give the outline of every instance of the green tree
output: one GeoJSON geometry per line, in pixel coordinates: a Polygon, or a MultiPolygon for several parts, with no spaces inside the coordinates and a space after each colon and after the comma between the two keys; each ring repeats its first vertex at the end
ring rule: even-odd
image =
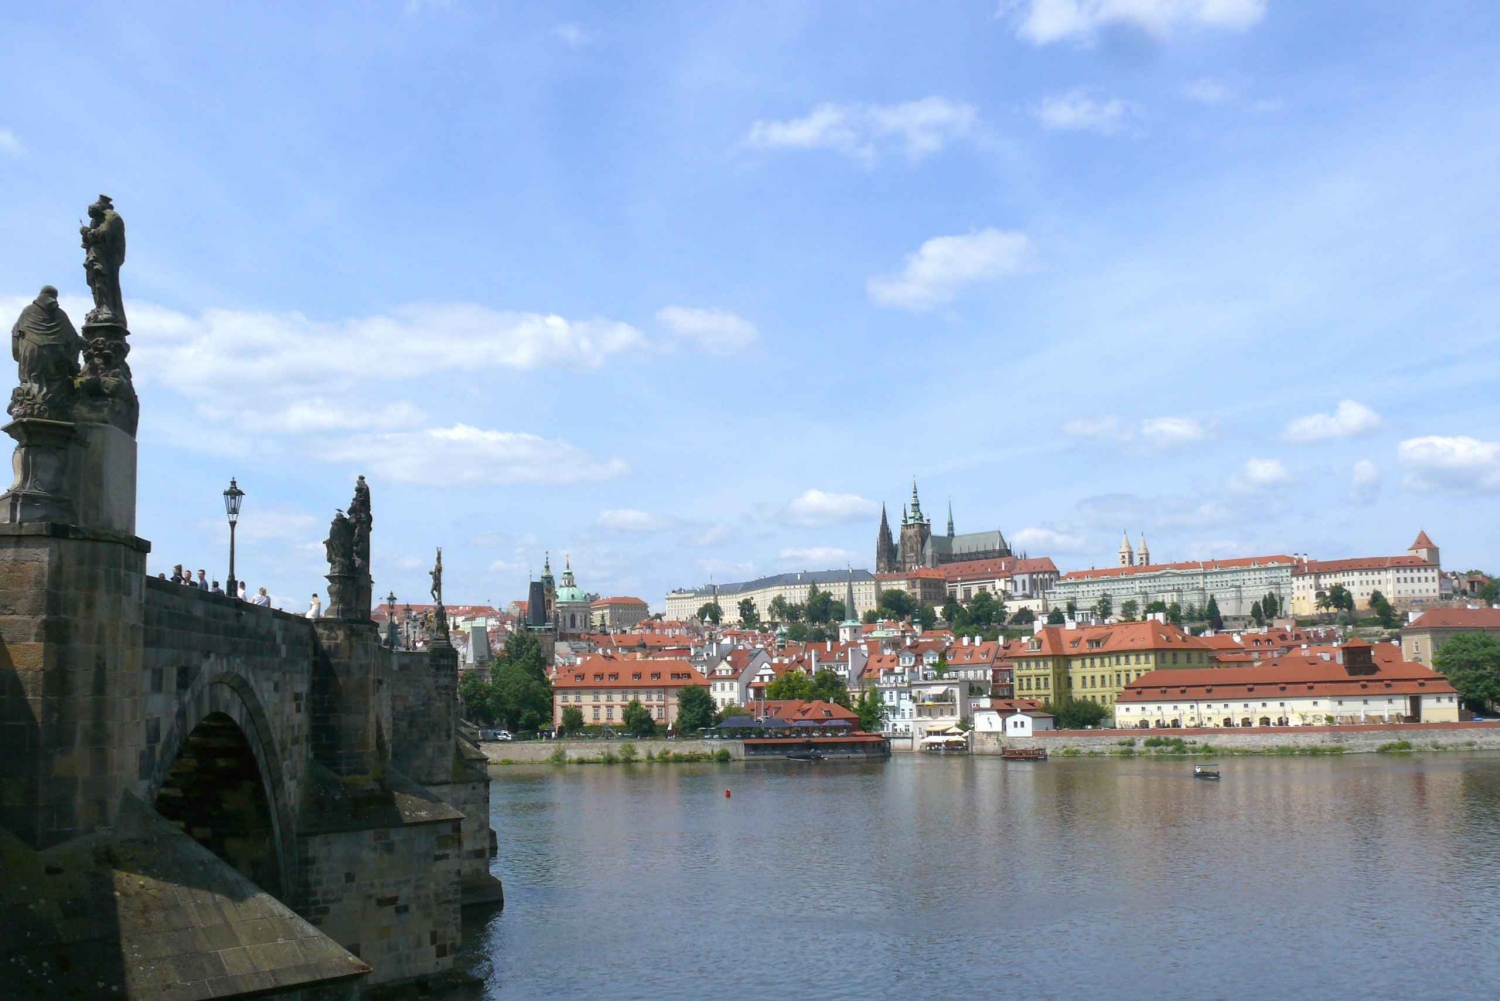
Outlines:
{"type": "Polygon", "coordinates": [[[714,723],[715,709],[711,695],[706,688],[696,685],[687,685],[680,690],[678,698],[678,711],[675,725],[681,734],[696,735],[701,728],[712,727],[714,723]]]}
{"type": "Polygon", "coordinates": [[[806,624],[799,621],[793,621],[787,628],[787,639],[791,642],[799,643],[806,642],[809,636],[809,630],[806,624]]]}
{"type": "Polygon", "coordinates": [[[1467,707],[1484,713],[1500,702],[1500,641],[1484,633],[1459,633],[1442,645],[1434,659],[1434,669],[1445,675],[1467,707]]]}
{"type": "Polygon", "coordinates": [[[925,631],[934,629],[937,621],[937,613],[933,606],[929,603],[924,603],[919,606],[916,615],[917,621],[921,629],[925,631]]]}
{"type": "Polygon", "coordinates": [[[462,676],[459,687],[463,710],[463,718],[473,723],[484,726],[492,726],[495,721],[491,687],[489,679],[478,672],[469,672],[462,676]]]}
{"type": "Polygon", "coordinates": [[[753,599],[746,598],[739,601],[738,610],[741,623],[748,628],[757,628],[760,623],[760,618],[753,599]]]}
{"type": "Polygon", "coordinates": [[[777,677],[767,685],[765,698],[769,700],[808,700],[814,698],[812,680],[800,670],[794,668],[777,677]]]}
{"type": "Polygon", "coordinates": [[[950,628],[955,628],[960,624],[958,620],[964,615],[964,609],[955,597],[950,596],[944,602],[941,613],[944,621],[950,628]]]}
{"type": "Polygon", "coordinates": [[[876,624],[879,620],[880,614],[877,609],[870,609],[865,612],[862,620],[864,624],[876,624]]]}
{"type": "Polygon", "coordinates": [[[1106,594],[1099,597],[1093,609],[1101,619],[1108,619],[1112,613],[1112,600],[1110,596],[1106,594]]]}
{"type": "Polygon", "coordinates": [[[1182,613],[1182,620],[1188,622],[1194,622],[1201,621],[1203,616],[1196,604],[1190,602],[1186,607],[1182,613]]]}
{"type": "Polygon", "coordinates": [[[949,664],[945,652],[939,654],[933,668],[936,677],[941,678],[945,676],[949,668],[949,664]]]}
{"type": "Polygon", "coordinates": [[[781,595],[777,595],[768,603],[768,611],[771,621],[779,623],[787,621],[787,616],[788,604],[785,598],[781,595]]]}
{"type": "Polygon", "coordinates": [[[715,602],[707,602],[698,608],[697,617],[700,621],[706,622],[710,622],[716,625],[719,624],[722,618],[722,608],[715,602]]]}
{"type": "Polygon", "coordinates": [[[988,590],[979,590],[969,601],[966,608],[969,625],[981,630],[991,627],[995,622],[999,608],[993,595],[988,590]]]}
{"type": "Polygon", "coordinates": [[[575,733],[581,731],[585,725],[584,718],[581,708],[574,706],[568,706],[563,711],[559,728],[561,734],[575,733]]]}
{"type": "Polygon", "coordinates": [[[880,693],[873,684],[862,691],[860,697],[853,708],[859,717],[859,728],[865,732],[878,733],[883,729],[884,713],[883,701],[880,693]]]}
{"type": "Polygon", "coordinates": [[[903,590],[893,588],[881,591],[877,606],[888,619],[904,619],[913,613],[915,604],[910,594],[903,590]]]}
{"type": "Polygon", "coordinates": [[[794,623],[803,621],[805,616],[805,607],[801,604],[787,604],[785,607],[786,621],[794,623]]]}
{"type": "Polygon", "coordinates": [[[1380,590],[1373,590],[1369,599],[1370,609],[1376,614],[1382,626],[1387,629],[1392,629],[1396,627],[1399,621],[1399,614],[1380,590]]]}
{"type": "Polygon", "coordinates": [[[1265,617],[1268,621],[1274,619],[1281,613],[1282,609],[1281,603],[1277,596],[1274,592],[1268,592],[1261,601],[1262,610],[1265,617]]]}
{"type": "Polygon", "coordinates": [[[807,598],[804,604],[804,613],[806,620],[809,624],[827,623],[832,621],[832,596],[829,591],[821,590],[814,584],[810,584],[807,598]]]}
{"type": "Polygon", "coordinates": [[[1130,622],[1136,621],[1139,615],[1139,603],[1134,599],[1128,599],[1121,604],[1120,611],[1122,617],[1125,621],[1130,622]]]}
{"type": "Polygon", "coordinates": [[[1047,619],[1048,625],[1061,625],[1065,624],[1066,618],[1062,609],[1054,607],[1048,612],[1047,619]]]}
{"type": "Polygon", "coordinates": [[[1181,626],[1185,618],[1183,609],[1179,603],[1173,602],[1166,609],[1168,621],[1175,625],[1181,626]]]}
{"type": "Polygon", "coordinates": [[[1216,632],[1222,630],[1224,625],[1222,616],[1215,596],[1211,595],[1208,604],[1206,611],[1206,617],[1210,625],[1216,632]]]}
{"type": "Polygon", "coordinates": [[[656,733],[656,724],[649,709],[638,700],[632,700],[626,707],[623,717],[623,724],[626,732],[633,736],[640,737],[650,737],[656,733]]]}
{"type": "Polygon", "coordinates": [[[1060,707],[1047,704],[1044,709],[1055,716],[1054,724],[1057,728],[1071,730],[1092,726],[1097,726],[1109,715],[1104,707],[1096,703],[1080,699],[1072,699],[1060,707]]]}
{"type": "Polygon", "coordinates": [[[835,600],[830,603],[829,612],[830,617],[828,621],[830,624],[841,623],[847,619],[848,616],[844,601],[839,600],[835,600]]]}
{"type": "Polygon", "coordinates": [[[1261,602],[1257,601],[1252,604],[1250,612],[1251,617],[1258,626],[1265,624],[1265,618],[1261,602]]]}
{"type": "Polygon", "coordinates": [[[495,673],[492,688],[492,702],[497,721],[512,731],[536,730],[552,717],[552,695],[550,683],[544,679],[538,680],[524,663],[506,659],[495,673]]]}
{"type": "Polygon", "coordinates": [[[715,725],[721,724],[725,720],[734,717],[744,717],[755,715],[750,709],[740,705],[731,703],[726,705],[715,713],[714,720],[715,725]]]}
{"type": "Polygon", "coordinates": [[[1155,614],[1165,614],[1168,610],[1168,606],[1164,601],[1158,600],[1154,600],[1147,604],[1144,610],[1144,614],[1148,615],[1155,614]]]}
{"type": "Polygon", "coordinates": [[[808,698],[836,703],[847,708],[852,708],[852,701],[846,684],[832,669],[824,667],[817,670],[811,681],[811,694],[808,698]]]}
{"type": "Polygon", "coordinates": [[[1075,600],[1069,599],[1066,603],[1066,609],[1067,617],[1072,618],[1076,618],[1077,614],[1077,605],[1075,600]]]}
{"type": "Polygon", "coordinates": [[[501,662],[515,664],[524,669],[528,675],[539,681],[546,681],[548,664],[540,642],[534,634],[524,630],[511,633],[508,637],[497,660],[501,662]]]}
{"type": "Polygon", "coordinates": [[[1013,614],[1008,623],[1013,626],[1023,626],[1032,625],[1035,621],[1035,613],[1028,607],[1023,607],[1013,614]]]}
{"type": "Polygon", "coordinates": [[[1500,602],[1500,580],[1492,579],[1480,590],[1478,595],[1485,603],[1493,605],[1500,602]]]}

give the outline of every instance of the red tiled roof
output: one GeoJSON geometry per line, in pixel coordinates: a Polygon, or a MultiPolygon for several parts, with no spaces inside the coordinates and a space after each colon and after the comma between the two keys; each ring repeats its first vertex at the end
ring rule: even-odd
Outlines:
{"type": "Polygon", "coordinates": [[[938,568],[945,580],[954,581],[1008,577],[1018,573],[1058,572],[1051,558],[1029,558],[1003,557],[982,560],[965,561],[945,564],[938,568]]]}
{"type": "Polygon", "coordinates": [[[1483,608],[1437,608],[1426,611],[1406,626],[1404,630],[1416,630],[1436,628],[1465,629],[1500,629],[1500,609],[1487,607],[1483,608]]]}
{"type": "Polygon", "coordinates": [[[771,700],[756,704],[758,709],[763,707],[764,715],[783,720],[842,720],[857,722],[858,714],[835,703],[818,700],[809,701],[801,700],[771,700]]]}
{"type": "Polygon", "coordinates": [[[1419,557],[1411,555],[1398,556],[1354,558],[1341,560],[1321,561],[1310,560],[1299,565],[1294,571],[1294,576],[1302,576],[1320,573],[1336,573],[1353,570],[1387,569],[1401,567],[1419,567],[1436,569],[1436,566],[1419,557]]]}
{"type": "Polygon", "coordinates": [[[1071,571],[1060,578],[1064,581],[1107,578],[1162,571],[1209,571],[1223,569],[1238,569],[1261,566],[1291,565],[1295,563],[1292,557],[1281,555],[1171,563],[1113,567],[1085,570],[1071,571]]]}
{"type": "Polygon", "coordinates": [[[1227,667],[1204,669],[1174,669],[1153,671],[1126,685],[1118,702],[1142,702],[1176,698],[1187,700],[1210,700],[1255,697],[1264,700],[1272,697],[1316,695],[1368,696],[1382,694],[1455,694],[1445,677],[1419,664],[1376,658],[1373,668],[1361,674],[1351,674],[1337,661],[1293,655],[1268,664],[1249,667],[1227,667]]]}
{"type": "Polygon", "coordinates": [[[593,602],[591,607],[618,605],[637,607],[648,607],[646,601],[638,598],[626,596],[618,596],[614,597],[602,598],[593,602]]]}
{"type": "Polygon", "coordinates": [[[1058,625],[1045,627],[1031,638],[1018,641],[1010,651],[1010,656],[1018,658],[1088,655],[1162,649],[1207,649],[1199,637],[1190,636],[1177,626],[1151,620],[1142,622],[1080,627],[1071,630],[1058,625]],[[1040,649],[1032,649],[1033,643],[1040,643],[1040,649]]]}
{"type": "Polygon", "coordinates": [[[1424,530],[1420,530],[1418,536],[1409,549],[1428,548],[1436,548],[1436,545],[1430,538],[1424,530]]]}
{"type": "Polygon", "coordinates": [[[877,580],[933,579],[943,580],[943,573],[940,569],[923,567],[907,571],[901,571],[885,572],[876,574],[877,580]]]}
{"type": "Polygon", "coordinates": [[[604,657],[589,657],[577,665],[560,667],[552,683],[554,689],[612,689],[649,687],[668,688],[681,687],[692,684],[706,685],[707,679],[685,660],[621,660],[604,657]]]}

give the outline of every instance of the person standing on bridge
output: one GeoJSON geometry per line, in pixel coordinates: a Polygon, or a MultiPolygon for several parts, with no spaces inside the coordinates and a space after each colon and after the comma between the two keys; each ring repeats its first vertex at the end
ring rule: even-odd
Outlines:
{"type": "Polygon", "coordinates": [[[252,600],[252,604],[263,607],[270,607],[271,601],[265,586],[259,588],[257,595],[252,600]]]}
{"type": "Polygon", "coordinates": [[[322,605],[320,597],[317,593],[313,593],[310,606],[307,614],[307,618],[312,619],[317,619],[321,617],[321,613],[322,605]]]}

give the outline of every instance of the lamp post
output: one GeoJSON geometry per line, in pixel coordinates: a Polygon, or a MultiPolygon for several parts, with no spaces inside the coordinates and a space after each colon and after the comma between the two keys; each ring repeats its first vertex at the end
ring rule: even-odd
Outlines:
{"type": "Polygon", "coordinates": [[[387,597],[387,611],[388,615],[387,634],[387,638],[388,646],[392,649],[397,648],[396,633],[396,627],[394,618],[396,597],[392,590],[387,597]]]}
{"type": "Polygon", "coordinates": [[[223,492],[224,503],[230,530],[230,551],[226,593],[238,598],[238,586],[235,574],[235,532],[244,492],[237,487],[236,479],[232,477],[230,487],[223,492]]]}

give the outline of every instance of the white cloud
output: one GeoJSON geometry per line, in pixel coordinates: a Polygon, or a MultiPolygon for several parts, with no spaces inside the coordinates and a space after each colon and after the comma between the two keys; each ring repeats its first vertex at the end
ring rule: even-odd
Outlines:
{"type": "Polygon", "coordinates": [[[554,36],[565,45],[571,48],[581,48],[591,43],[593,39],[592,34],[584,29],[582,25],[576,22],[567,22],[556,25],[553,30],[554,36]]]}
{"type": "Polygon", "coordinates": [[[617,531],[634,532],[654,532],[666,527],[670,524],[669,519],[637,509],[624,508],[600,511],[595,523],[601,527],[617,531]]]}
{"type": "Polygon", "coordinates": [[[1371,433],[1382,425],[1382,417],[1370,408],[1355,401],[1346,399],[1339,402],[1333,414],[1313,414],[1298,418],[1289,423],[1283,433],[1283,439],[1293,444],[1311,444],[1331,440],[1347,439],[1371,433]]]}
{"type": "Polygon", "coordinates": [[[916,160],[941,150],[948,143],[971,134],[979,119],[973,106],[934,96],[919,100],[889,105],[821,103],[803,117],[781,121],[755,121],[743,144],[754,149],[829,149],[873,164],[884,147],[898,144],[909,159],[916,160]]]}
{"type": "Polygon", "coordinates": [[[1141,437],[1150,444],[1159,448],[1170,448],[1202,441],[1208,437],[1210,428],[1204,423],[1195,419],[1180,417],[1162,417],[1143,419],[1140,428],[1141,437]]]}
{"type": "Polygon", "coordinates": [[[1425,436],[1402,441],[1398,446],[1398,458],[1409,470],[1405,480],[1406,485],[1419,490],[1453,489],[1463,492],[1488,492],[1500,490],[1500,442],[1488,442],[1466,436],[1425,436]]]}
{"type": "Polygon", "coordinates": [[[0,155],[18,159],[24,152],[24,148],[18,137],[9,129],[0,128],[0,155]]]}
{"type": "Polygon", "coordinates": [[[720,578],[720,583],[727,582],[729,577],[735,576],[748,577],[756,572],[756,564],[749,562],[737,562],[714,558],[704,558],[695,561],[695,565],[700,572],[720,578]]]}
{"type": "Polygon", "coordinates": [[[1380,489],[1380,474],[1377,466],[1369,460],[1359,460],[1353,466],[1349,491],[1349,497],[1355,504],[1371,504],[1378,496],[1380,489]]]}
{"type": "Polygon", "coordinates": [[[757,328],[748,321],[728,311],[678,306],[667,306],[657,312],[656,317],[667,329],[674,340],[691,342],[709,353],[724,355],[744,349],[754,343],[758,336],[757,328]]]}
{"type": "Polygon", "coordinates": [[[727,540],[731,533],[727,526],[720,524],[712,524],[690,532],[685,536],[684,541],[687,545],[695,547],[705,547],[719,544],[727,540]]]}
{"type": "Polygon", "coordinates": [[[879,505],[872,501],[853,494],[841,493],[826,493],[817,489],[809,489],[789,503],[782,513],[784,520],[806,527],[818,527],[872,517],[879,512],[879,505]]]}
{"type": "MultiPolygon", "coordinates": [[[[322,538],[322,532],[317,518],[306,510],[281,506],[261,510],[255,505],[253,496],[242,506],[242,513],[237,525],[236,534],[240,543],[292,542],[306,543],[322,538]]],[[[222,518],[203,522],[203,527],[215,531],[228,528],[222,518]]]]}
{"type": "Polygon", "coordinates": [[[1072,419],[1061,425],[1062,432],[1070,437],[1085,438],[1117,443],[1139,442],[1153,449],[1164,450],[1184,446],[1205,440],[1211,435],[1212,427],[1207,423],[1193,418],[1169,416],[1142,419],[1138,424],[1132,424],[1115,415],[1105,415],[1100,417],[1072,419]]]}
{"type": "Polygon", "coordinates": [[[1139,113],[1139,107],[1131,102],[1116,98],[1105,101],[1096,100],[1090,96],[1086,88],[1078,87],[1063,94],[1046,97],[1033,110],[1033,114],[1045,128],[1055,131],[1088,131],[1103,135],[1117,135],[1123,130],[1128,119],[1139,113]]]}
{"type": "Polygon", "coordinates": [[[1253,457],[1246,460],[1237,473],[1230,480],[1231,487],[1237,491],[1249,493],[1289,482],[1291,478],[1291,474],[1280,460],[1272,458],[1259,458],[1253,457]]]}
{"type": "Polygon", "coordinates": [[[1235,95],[1235,90],[1222,81],[1207,77],[1203,77],[1190,82],[1182,88],[1182,95],[1189,100],[1206,105],[1218,105],[1228,101],[1235,95]]]}
{"type": "Polygon", "coordinates": [[[1242,516],[1235,506],[1213,498],[1194,498],[1178,496],[1142,496],[1130,494],[1109,494],[1085,498],[1078,503],[1079,514],[1089,523],[1117,531],[1126,526],[1138,526],[1149,530],[1214,527],[1240,522],[1242,516]]]}
{"type": "Polygon", "coordinates": [[[843,548],[824,546],[782,548],[778,554],[780,560],[801,565],[805,569],[828,569],[850,564],[860,558],[854,553],[843,548]]]}
{"type": "Polygon", "coordinates": [[[1266,12],[1266,0],[1002,0],[998,14],[1013,19],[1017,36],[1037,46],[1068,40],[1086,44],[1094,41],[1101,30],[1118,27],[1134,28],[1158,39],[1166,39],[1173,31],[1185,28],[1214,28],[1243,31],[1259,22],[1266,12]]]}
{"type": "Polygon", "coordinates": [[[1082,550],[1086,544],[1085,537],[1078,534],[1037,527],[1028,527],[1015,532],[1010,539],[1013,547],[1024,550],[1030,553],[1034,550],[1040,555],[1046,555],[1053,552],[1066,552],[1082,550]]]}
{"type": "Polygon", "coordinates": [[[294,434],[350,430],[391,429],[422,423],[426,416],[409,402],[401,401],[383,406],[369,407],[336,404],[317,397],[307,400],[295,401],[282,408],[266,413],[257,408],[242,409],[217,407],[211,404],[200,405],[199,412],[208,419],[229,422],[244,430],[294,434]]]}
{"type": "Polygon", "coordinates": [[[445,485],[501,484],[510,483],[567,484],[605,480],[626,474],[629,466],[620,458],[601,459],[569,443],[524,433],[486,430],[459,424],[449,427],[356,436],[319,442],[317,456],[329,461],[355,464],[377,475],[399,482],[445,485]]]}
{"type": "Polygon", "coordinates": [[[1017,273],[1021,268],[1031,246],[1025,234],[988,228],[971,234],[936,237],[925,241],[916,252],[907,256],[900,274],[872,277],[867,281],[867,294],[878,305],[921,310],[952,301],[963,286],[981,282],[993,281],[1017,273]]]}

